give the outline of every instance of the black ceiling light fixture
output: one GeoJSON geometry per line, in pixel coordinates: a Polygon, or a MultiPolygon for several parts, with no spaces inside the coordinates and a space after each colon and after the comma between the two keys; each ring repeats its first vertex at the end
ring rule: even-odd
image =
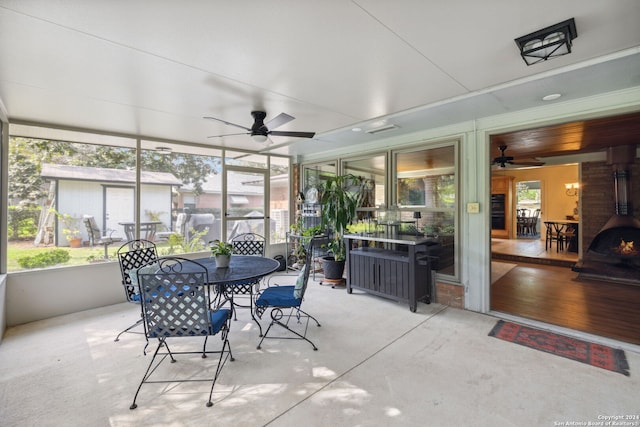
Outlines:
{"type": "Polygon", "coordinates": [[[516,43],[520,49],[521,55],[527,65],[531,65],[555,57],[565,55],[571,52],[572,40],[577,38],[577,33],[574,18],[570,19],[515,39],[516,43]]]}

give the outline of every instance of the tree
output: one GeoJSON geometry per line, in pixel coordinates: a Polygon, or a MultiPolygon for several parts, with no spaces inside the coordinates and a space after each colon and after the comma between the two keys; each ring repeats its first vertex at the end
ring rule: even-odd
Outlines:
{"type": "MultiPolygon", "coordinates": [[[[46,183],[41,177],[42,164],[44,163],[132,170],[136,167],[135,150],[130,148],[37,139],[33,138],[11,137],[9,153],[9,199],[11,204],[24,203],[36,203],[47,195],[46,183]]],[[[207,176],[220,170],[220,159],[199,155],[176,153],[165,155],[152,150],[144,150],[141,155],[141,170],[159,172],[171,172],[184,183],[193,185],[195,195],[201,194],[203,183],[207,176]]]]}

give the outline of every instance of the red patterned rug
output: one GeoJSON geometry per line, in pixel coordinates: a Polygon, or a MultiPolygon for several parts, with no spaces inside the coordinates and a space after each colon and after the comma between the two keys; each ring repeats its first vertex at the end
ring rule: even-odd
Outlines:
{"type": "Polygon", "coordinates": [[[489,334],[497,338],[556,355],[629,376],[629,366],[624,351],[606,346],[588,342],[542,330],[529,327],[510,322],[499,320],[489,334]]]}

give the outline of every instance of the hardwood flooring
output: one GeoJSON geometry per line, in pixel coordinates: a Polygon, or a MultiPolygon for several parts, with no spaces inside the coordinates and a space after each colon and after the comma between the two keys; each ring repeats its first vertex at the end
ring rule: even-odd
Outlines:
{"type": "MultiPolygon", "coordinates": [[[[490,298],[492,310],[535,320],[635,344],[640,344],[640,286],[613,283],[597,280],[579,279],[577,273],[571,271],[570,266],[530,263],[524,257],[517,261],[517,265],[509,270],[492,284],[490,298]]],[[[514,257],[522,257],[517,241],[500,241],[497,249],[504,252],[509,246],[514,257]]],[[[528,251],[534,251],[532,242],[527,242],[528,251]]],[[[541,248],[544,252],[544,241],[541,248]]],[[[492,242],[492,253],[495,248],[492,242]]],[[[545,262],[542,257],[539,262],[545,262]]]]}

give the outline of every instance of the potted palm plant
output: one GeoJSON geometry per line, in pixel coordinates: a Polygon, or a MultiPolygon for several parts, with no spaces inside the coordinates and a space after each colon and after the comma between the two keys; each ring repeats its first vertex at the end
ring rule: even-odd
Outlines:
{"type": "Polygon", "coordinates": [[[229,265],[231,255],[233,252],[233,245],[229,243],[219,240],[215,240],[210,247],[212,256],[215,256],[217,268],[227,268],[229,265]]]}
{"type": "Polygon", "coordinates": [[[322,211],[321,215],[322,223],[322,228],[332,232],[332,237],[327,244],[327,248],[331,254],[323,258],[323,270],[326,279],[338,280],[342,278],[346,257],[346,249],[342,236],[347,232],[347,228],[357,217],[356,209],[360,206],[363,192],[362,190],[363,178],[348,174],[328,178],[321,187],[321,197],[322,211]]]}

